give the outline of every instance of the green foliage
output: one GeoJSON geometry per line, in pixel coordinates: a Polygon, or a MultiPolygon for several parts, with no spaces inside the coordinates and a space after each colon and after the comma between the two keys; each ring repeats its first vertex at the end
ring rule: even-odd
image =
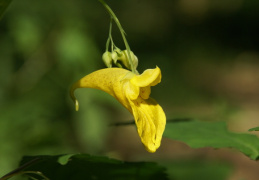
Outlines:
{"type": "Polygon", "coordinates": [[[255,135],[247,134],[242,134],[230,132],[227,129],[225,122],[213,122],[191,121],[184,121],[182,122],[172,123],[168,123],[165,131],[164,136],[169,138],[187,143],[190,147],[195,148],[209,147],[218,148],[232,148],[236,149],[240,151],[249,157],[254,160],[258,159],[259,155],[259,139],[255,135]]]}
{"type": "Polygon", "coordinates": [[[1,19],[4,13],[11,2],[13,0],[0,0],[0,19],[1,19]]]}
{"type": "Polygon", "coordinates": [[[160,166],[155,163],[149,162],[125,162],[117,160],[104,157],[91,156],[86,154],[77,154],[75,155],[68,155],[46,156],[27,156],[22,159],[21,163],[21,167],[19,170],[19,174],[25,174],[29,177],[39,179],[45,178],[56,180],[60,179],[65,180],[71,179],[75,180],[88,179],[160,179],[162,180],[167,178],[164,167],[160,166]]]}
{"type": "Polygon", "coordinates": [[[46,180],[50,179],[57,180],[63,180],[100,179],[157,179],[162,180],[166,179],[177,180],[185,180],[194,179],[205,180],[209,179],[211,180],[226,179],[232,169],[228,163],[213,161],[207,161],[196,159],[178,160],[168,163],[164,163],[161,165],[151,162],[128,162],[107,158],[108,157],[93,156],[86,154],[66,154],[68,155],[44,156],[27,156],[23,157],[19,168],[3,177],[1,178],[4,180],[22,175],[30,179],[35,179],[37,180],[42,179],[46,180]]]}
{"type": "Polygon", "coordinates": [[[228,177],[232,170],[232,168],[230,164],[224,162],[210,161],[201,160],[195,159],[187,159],[185,160],[176,160],[170,163],[164,164],[167,168],[167,173],[171,180],[220,180],[224,180],[228,177]]]}
{"type": "Polygon", "coordinates": [[[249,131],[259,131],[259,127],[255,127],[248,130],[249,131]]]}

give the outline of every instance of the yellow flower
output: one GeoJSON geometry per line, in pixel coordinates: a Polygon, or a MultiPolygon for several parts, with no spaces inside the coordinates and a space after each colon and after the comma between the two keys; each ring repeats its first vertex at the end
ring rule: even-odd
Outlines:
{"type": "Polygon", "coordinates": [[[75,83],[72,87],[70,92],[71,96],[75,103],[76,109],[77,111],[79,107],[78,102],[74,95],[74,90],[78,88],[92,88],[99,89],[108,93],[114,97],[126,108],[133,114],[137,128],[138,133],[147,151],[151,152],[155,152],[159,148],[165,127],[166,121],[166,117],[164,112],[160,105],[153,99],[149,97],[151,90],[151,86],[155,86],[156,84],[160,83],[161,79],[161,70],[157,67],[154,69],[148,69],[140,75],[136,75],[130,71],[120,68],[108,68],[99,70],[87,75],[75,83]]]}

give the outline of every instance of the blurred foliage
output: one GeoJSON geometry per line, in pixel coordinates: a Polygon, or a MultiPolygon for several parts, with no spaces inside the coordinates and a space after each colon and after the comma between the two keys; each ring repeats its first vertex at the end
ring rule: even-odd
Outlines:
{"type": "Polygon", "coordinates": [[[1,0],[0,3],[0,19],[1,19],[7,8],[11,2],[13,0],[1,0]]]}
{"type": "MultiPolygon", "coordinates": [[[[85,152],[93,154],[104,154],[114,150],[112,146],[116,139],[110,140],[111,129],[106,125],[112,122],[118,122],[133,118],[113,98],[101,92],[93,90],[78,90],[77,94],[78,98],[82,99],[80,112],[75,113],[72,101],[68,97],[69,86],[76,80],[93,71],[104,67],[101,60],[101,55],[105,48],[105,43],[108,36],[109,16],[97,0],[57,1],[46,0],[42,1],[25,0],[12,2],[0,22],[0,173],[0,177],[15,168],[19,160],[23,155],[54,154],[85,152]]],[[[236,64],[250,65],[247,72],[259,72],[250,69],[258,67],[259,47],[259,40],[257,23],[259,16],[258,1],[230,0],[221,1],[209,0],[196,1],[186,0],[163,1],[137,0],[110,1],[109,4],[117,14],[126,32],[131,48],[140,60],[139,71],[157,66],[161,68],[163,76],[162,83],[152,90],[152,95],[156,98],[166,111],[168,118],[175,117],[188,117],[199,118],[203,120],[228,120],[246,105],[255,102],[258,92],[257,81],[253,82],[249,81],[254,74],[250,75],[245,71],[237,72],[248,76],[248,81],[236,75],[231,79],[230,73],[236,64]],[[227,77],[230,81],[222,81],[227,77]]],[[[168,171],[186,175],[195,176],[192,172],[194,167],[199,167],[206,172],[211,172],[212,177],[222,173],[229,172],[228,165],[203,164],[199,166],[199,162],[181,161],[177,164],[172,161],[172,167],[168,171]]],[[[114,154],[118,156],[126,154],[123,158],[129,159],[139,152],[123,152],[119,147],[114,154]]],[[[118,33],[114,27],[114,40],[119,46],[123,46],[118,33]]],[[[119,143],[121,148],[131,141],[133,135],[128,135],[127,140],[119,143]]],[[[6,9],[8,1],[1,0],[0,12],[6,9]]]]}
{"type": "Polygon", "coordinates": [[[180,160],[176,160],[167,164],[163,164],[167,169],[167,171],[171,180],[188,180],[193,179],[206,180],[210,179],[211,180],[223,180],[228,178],[230,174],[230,173],[233,169],[230,164],[226,163],[227,162],[207,161],[195,159],[191,159],[185,160],[187,159],[182,159],[180,160]]]}

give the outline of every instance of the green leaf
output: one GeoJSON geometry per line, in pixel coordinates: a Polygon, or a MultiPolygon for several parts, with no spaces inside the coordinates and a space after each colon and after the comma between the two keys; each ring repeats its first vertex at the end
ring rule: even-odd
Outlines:
{"type": "Polygon", "coordinates": [[[24,156],[21,162],[21,167],[26,166],[20,173],[33,172],[25,174],[31,178],[41,179],[44,176],[52,180],[66,180],[97,179],[161,179],[167,179],[167,176],[165,172],[165,168],[154,163],[150,162],[125,162],[105,157],[91,156],[87,154],[78,154],[74,155],[68,155],[46,156],[24,156]],[[40,173],[42,175],[36,175],[40,173]]]}
{"type": "Polygon", "coordinates": [[[0,0],[0,19],[1,19],[4,13],[11,2],[13,0],[0,0]]]}
{"type": "Polygon", "coordinates": [[[248,130],[249,131],[259,131],[259,127],[255,127],[248,130]]]}
{"type": "Polygon", "coordinates": [[[259,139],[254,135],[229,132],[225,122],[211,122],[189,121],[184,122],[170,123],[167,124],[164,136],[175,140],[182,141],[189,145],[190,147],[195,148],[209,147],[218,148],[232,148],[236,149],[240,151],[249,157],[254,160],[258,159],[259,155],[259,139]]]}
{"type": "Polygon", "coordinates": [[[208,160],[201,158],[200,159],[196,158],[192,159],[193,158],[189,158],[187,159],[176,159],[173,161],[169,163],[165,163],[163,164],[167,169],[168,174],[170,178],[170,179],[177,180],[223,180],[228,179],[229,175],[233,173],[233,169],[232,165],[226,162],[221,161],[213,160],[208,161],[208,160]]]}

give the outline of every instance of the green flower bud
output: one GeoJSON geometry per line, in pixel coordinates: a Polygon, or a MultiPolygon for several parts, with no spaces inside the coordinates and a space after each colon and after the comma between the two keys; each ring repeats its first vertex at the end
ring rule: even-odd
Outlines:
{"type": "Polygon", "coordinates": [[[130,68],[136,69],[138,65],[138,59],[131,50],[130,53],[130,54],[132,62],[133,67],[131,67],[130,63],[130,59],[128,53],[128,51],[127,50],[123,50],[122,52],[122,56],[119,58],[118,59],[119,61],[120,59],[123,64],[127,69],[132,69],[130,68]]]}
{"type": "Polygon", "coordinates": [[[111,68],[112,66],[112,59],[111,52],[107,51],[102,55],[102,59],[105,64],[108,68],[111,68]]]}
{"type": "Polygon", "coordinates": [[[118,59],[118,55],[116,51],[114,51],[111,53],[111,57],[114,63],[116,64],[118,59]]]}

